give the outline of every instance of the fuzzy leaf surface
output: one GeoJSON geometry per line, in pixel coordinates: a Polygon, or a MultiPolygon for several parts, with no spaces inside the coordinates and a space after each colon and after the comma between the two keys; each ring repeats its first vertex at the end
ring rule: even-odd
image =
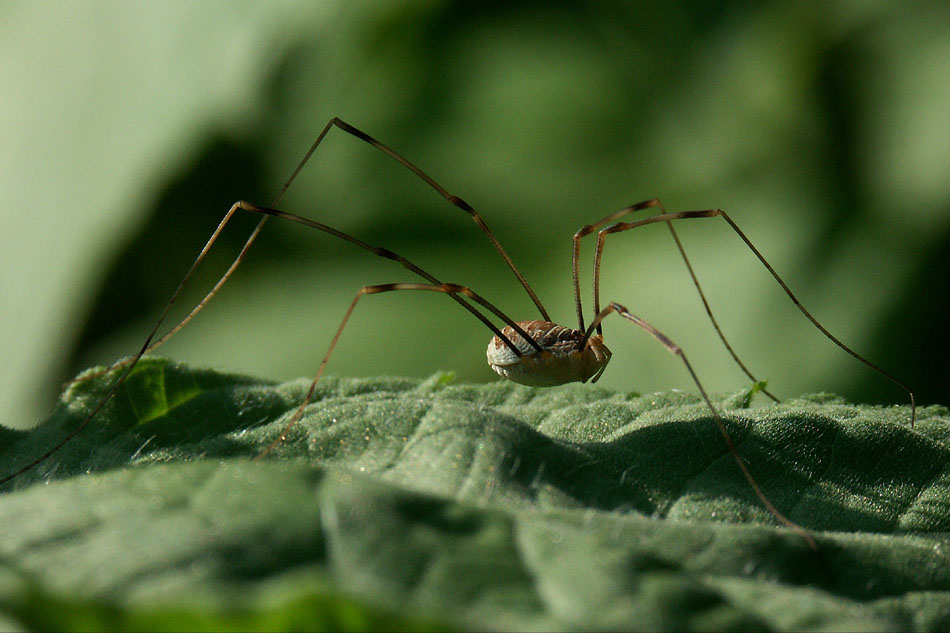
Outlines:
{"type": "MultiPolygon", "coordinates": [[[[817,554],[797,534],[778,525],[743,479],[705,405],[693,394],[675,392],[640,396],[580,385],[538,390],[511,384],[454,385],[445,374],[426,379],[329,379],[321,382],[302,419],[268,458],[252,461],[282,430],[306,392],[306,379],[280,385],[146,357],[123,388],[84,431],[46,463],[10,483],[0,498],[0,623],[33,629],[413,629],[944,630],[950,626],[950,451],[946,446],[950,417],[944,407],[923,408],[911,430],[908,407],[861,407],[824,394],[749,409],[747,391],[715,399],[729,432],[764,492],[789,518],[814,532],[817,554]]],[[[110,384],[106,376],[73,384],[47,422],[30,433],[1,429],[0,464],[8,472],[49,448],[80,422],[110,384]]]]}

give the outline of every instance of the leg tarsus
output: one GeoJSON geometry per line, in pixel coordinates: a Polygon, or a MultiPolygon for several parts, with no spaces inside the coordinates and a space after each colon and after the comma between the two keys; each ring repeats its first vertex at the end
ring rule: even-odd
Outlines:
{"type": "MultiPolygon", "coordinates": [[[[290,421],[281,432],[255,459],[260,459],[266,456],[284,440],[287,434],[299,420],[314,394],[316,386],[336,346],[345,327],[361,297],[368,295],[395,291],[408,290],[431,291],[443,293],[453,297],[459,294],[463,294],[492,312],[502,320],[527,342],[535,347],[539,353],[542,351],[538,343],[532,338],[516,323],[492,304],[466,286],[452,283],[424,284],[402,283],[392,283],[366,286],[362,287],[357,293],[346,312],[321,362],[305,398],[290,421]]],[[[506,337],[498,328],[485,321],[489,327],[518,357],[521,353],[511,340],[506,337]]]]}
{"type": "Polygon", "coordinates": [[[644,330],[674,355],[681,359],[709,410],[736,464],[760,501],[773,516],[783,525],[791,529],[801,536],[811,549],[817,551],[817,545],[808,530],[787,518],[775,507],[761,489],[748,467],[740,456],[730,435],[717,409],[713,404],[682,349],[668,337],[653,326],[630,312],[624,305],[612,302],[597,315],[585,334],[589,339],[599,323],[611,313],[616,313],[644,330]]]}

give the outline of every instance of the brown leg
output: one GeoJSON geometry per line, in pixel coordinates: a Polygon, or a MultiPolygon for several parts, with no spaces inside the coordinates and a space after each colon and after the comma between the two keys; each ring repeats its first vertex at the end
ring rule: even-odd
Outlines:
{"type": "MultiPolygon", "coordinates": [[[[574,236],[572,266],[575,300],[580,330],[585,330],[579,289],[578,266],[580,239],[606,225],[615,222],[625,215],[649,208],[655,208],[662,214],[667,213],[660,199],[655,198],[622,209],[603,218],[595,223],[581,228],[574,236]]],[[[755,383],[760,382],[748,369],[738,356],[720,328],[708,302],[704,292],[672,223],[668,220],[667,225],[703,304],[709,319],[723,344],[735,362],[751,381],[755,383]]],[[[596,259],[593,282],[594,314],[599,313],[600,260],[596,259]]],[[[779,399],[763,387],[762,392],[778,403],[779,399]]],[[[602,328],[598,326],[598,334],[602,334],[602,328]]]]}
{"type": "Polygon", "coordinates": [[[772,515],[782,524],[798,533],[814,551],[818,548],[812,536],[806,529],[787,518],[774,506],[764,493],[740,456],[726,428],[718,411],[712,403],[700,381],[681,348],[664,334],[632,313],[624,306],[612,301],[608,306],[599,312],[592,323],[586,331],[586,336],[590,337],[601,322],[611,313],[616,313],[644,330],[673,354],[681,359],[710,411],[717,426],[734,460],[759,499],[772,515]]]}
{"type": "Polygon", "coordinates": [[[595,256],[595,276],[599,276],[600,267],[606,236],[613,233],[617,233],[658,222],[670,223],[676,220],[696,218],[722,217],[759,260],[806,318],[827,338],[844,351],[905,391],[909,395],[911,406],[911,426],[913,427],[916,416],[916,398],[911,389],[895,377],[853,350],[833,335],[807,310],[761,253],[728,215],[720,209],[702,210],[665,213],[659,215],[628,223],[619,222],[599,232],[595,256]]]}
{"type": "MultiPolygon", "coordinates": [[[[169,338],[182,327],[206,304],[240,263],[263,224],[271,215],[313,228],[347,241],[378,256],[398,262],[407,269],[435,285],[442,285],[439,280],[407,259],[387,249],[372,246],[345,233],[313,220],[275,209],[238,201],[230,208],[167,303],[155,325],[138,352],[130,358],[120,362],[101,372],[84,376],[83,380],[98,376],[118,367],[126,367],[121,375],[115,380],[107,393],[81,423],[60,442],[44,454],[0,480],[0,486],[38,465],[60,450],[89,424],[120,388],[145,354],[169,338]],[[238,210],[260,214],[263,218],[235,261],[209,294],[196,306],[186,318],[156,343],[152,344],[155,335],[185,286],[212,247],[227,224],[238,210]]],[[[466,296],[494,313],[540,351],[540,346],[517,325],[492,305],[470,290],[443,291],[479,319],[516,353],[520,354],[515,345],[483,314],[459,295],[466,296]]]]}
{"type": "MultiPolygon", "coordinates": [[[[388,284],[365,286],[358,291],[346,312],[321,362],[305,398],[293,416],[275,440],[257,456],[257,460],[266,456],[283,441],[290,430],[299,420],[314,394],[316,386],[337,344],[342,333],[360,298],[366,295],[405,290],[416,290],[440,292],[455,298],[460,294],[469,298],[493,313],[514,329],[520,336],[530,343],[540,352],[539,345],[511,319],[492,304],[470,289],[464,286],[448,283],[430,284],[395,283],[388,284]]],[[[490,329],[505,342],[516,355],[521,356],[520,351],[494,326],[490,324],[490,329]]]]}

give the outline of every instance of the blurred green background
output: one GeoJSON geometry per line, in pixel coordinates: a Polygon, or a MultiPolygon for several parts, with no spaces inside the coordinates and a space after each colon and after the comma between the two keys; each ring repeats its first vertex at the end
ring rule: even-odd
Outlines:
{"type": "MultiPolygon", "coordinates": [[[[337,115],[392,146],[480,211],[557,320],[574,326],[570,278],[571,235],[581,226],[629,204],[658,195],[670,209],[726,208],[827,329],[916,389],[922,402],[950,403],[947,315],[950,247],[950,15],[942,2],[883,2],[726,2],[471,3],[461,2],[5,2],[0,5],[0,187],[3,193],[2,424],[29,427],[52,406],[61,381],[84,367],[134,353],[189,264],[231,203],[241,198],[267,205],[325,122],[337,115]]],[[[272,222],[232,282],[162,353],[175,358],[277,379],[312,375],[353,294],[364,284],[417,280],[401,267],[317,232],[272,222]]],[[[389,158],[335,129],[281,205],[404,255],[444,280],[470,285],[519,320],[537,317],[530,302],[473,222],[389,158]]],[[[832,390],[858,402],[905,403],[905,394],[837,349],[806,321],[721,219],[682,221],[679,230],[722,325],[746,363],[780,396],[832,390]]],[[[468,381],[495,380],[483,357],[490,333],[448,299],[431,293],[392,293],[362,300],[327,370],[333,375],[424,375],[443,368],[468,381]]],[[[747,383],[720,346],[664,227],[652,226],[611,238],[604,260],[603,297],[624,303],[680,343],[711,391],[735,389],[747,383]]],[[[641,332],[618,320],[605,325],[614,358],[600,384],[626,390],[694,389],[681,364],[641,332]]],[[[174,314],[182,316],[226,267],[254,222],[243,218],[232,226],[174,314]]],[[[583,297],[589,311],[591,241],[584,244],[583,297]]]]}

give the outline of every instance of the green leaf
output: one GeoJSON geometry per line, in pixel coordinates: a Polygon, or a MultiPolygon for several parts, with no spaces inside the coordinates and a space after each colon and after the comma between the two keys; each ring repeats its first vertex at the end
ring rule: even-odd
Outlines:
{"type": "MultiPolygon", "coordinates": [[[[0,500],[0,623],[30,629],[429,629],[938,630],[950,627],[950,489],[947,409],[923,407],[912,430],[907,407],[855,406],[824,394],[748,409],[749,388],[716,400],[739,451],[771,502],[816,536],[817,553],[764,509],[737,469],[707,409],[695,395],[677,392],[639,396],[577,384],[542,391],[511,384],[457,385],[444,374],[422,381],[392,378],[323,380],[300,422],[265,460],[251,460],[279,435],[305,394],[309,380],[277,385],[146,357],[115,397],[83,432],[47,462],[15,480],[0,500]]],[[[8,472],[47,450],[82,420],[110,383],[107,376],[75,383],[46,423],[30,433],[3,430],[0,464],[8,472]]]]}

